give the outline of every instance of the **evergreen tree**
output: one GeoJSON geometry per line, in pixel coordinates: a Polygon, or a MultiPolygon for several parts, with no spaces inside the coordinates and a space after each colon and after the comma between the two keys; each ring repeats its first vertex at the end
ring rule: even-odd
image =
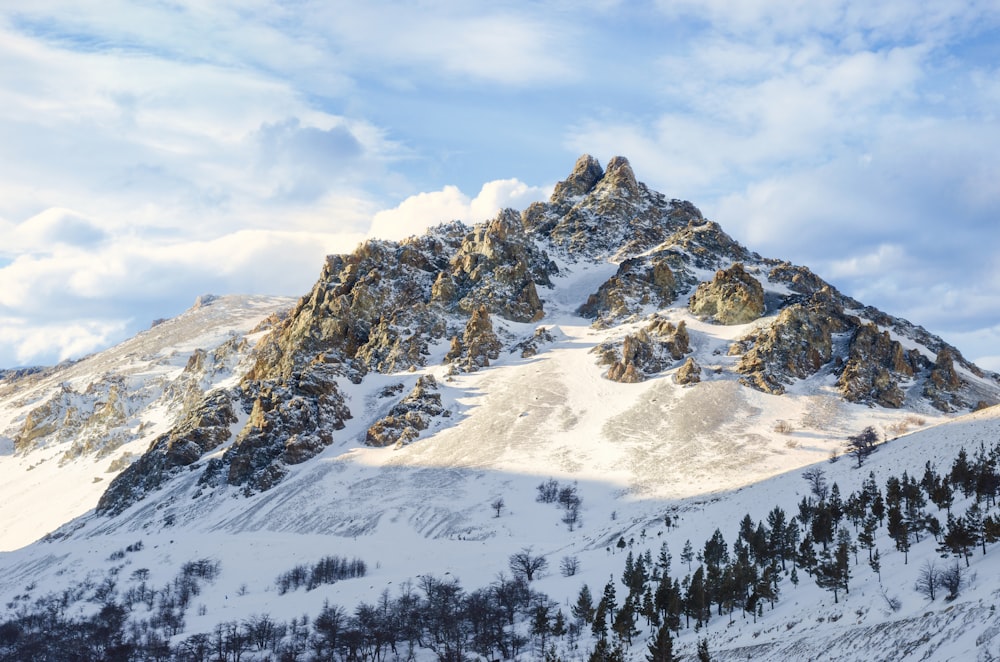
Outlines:
{"type": "Polygon", "coordinates": [[[874,555],[870,559],[869,564],[873,572],[877,573],[880,583],[881,581],[881,576],[880,572],[881,566],[879,550],[875,549],[874,555]]]}
{"type": "Polygon", "coordinates": [[[956,557],[963,557],[968,568],[971,548],[975,546],[976,540],[973,534],[968,528],[967,523],[965,518],[959,518],[949,515],[947,522],[947,526],[940,551],[949,551],[956,557]]]}
{"type": "Polygon", "coordinates": [[[655,636],[650,642],[647,647],[647,654],[646,658],[647,662],[674,662],[673,647],[673,640],[668,626],[664,624],[658,628],[655,636]]]}
{"type": "Polygon", "coordinates": [[[904,553],[904,564],[908,563],[908,552],[910,547],[909,534],[909,529],[903,517],[899,502],[894,502],[889,506],[888,513],[888,534],[894,540],[897,550],[904,553]]]}
{"type": "Polygon", "coordinates": [[[709,652],[707,639],[702,639],[698,641],[697,650],[697,658],[699,662],[711,662],[711,658],[709,652]]]}
{"type": "Polygon", "coordinates": [[[699,566],[692,577],[687,592],[685,600],[685,610],[686,614],[694,618],[696,622],[696,627],[700,627],[702,624],[707,623],[710,617],[710,606],[705,585],[705,575],[703,566],[699,566]]]}
{"type": "Polygon", "coordinates": [[[584,584],[580,591],[576,602],[571,609],[571,613],[576,620],[584,624],[591,624],[594,619],[594,608],[592,596],[588,586],[584,584]]]}
{"type": "Polygon", "coordinates": [[[780,561],[782,570],[786,568],[787,548],[786,538],[787,534],[787,526],[786,513],[778,506],[772,509],[768,515],[767,522],[769,528],[768,547],[770,558],[780,561]]]}
{"type": "Polygon", "coordinates": [[[667,543],[664,541],[661,545],[658,557],[657,558],[656,567],[659,571],[661,575],[665,575],[669,574],[671,565],[672,557],[669,551],[667,543]]]}
{"type": "Polygon", "coordinates": [[[689,572],[691,571],[691,567],[694,556],[693,547],[690,540],[686,539],[681,555],[681,560],[687,564],[689,572]]]}
{"type": "Polygon", "coordinates": [[[969,462],[967,452],[963,446],[960,450],[953,463],[950,475],[951,480],[954,485],[960,488],[966,497],[970,497],[974,489],[975,481],[975,476],[972,467],[969,462]]]}
{"type": "Polygon", "coordinates": [[[631,647],[632,639],[639,631],[635,628],[636,612],[635,605],[631,598],[625,600],[621,607],[614,616],[612,628],[620,641],[624,641],[631,647]]]}

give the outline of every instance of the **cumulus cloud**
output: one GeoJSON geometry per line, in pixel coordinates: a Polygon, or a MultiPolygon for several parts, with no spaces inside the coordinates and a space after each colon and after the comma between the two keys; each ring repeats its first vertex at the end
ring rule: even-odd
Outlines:
{"type": "Polygon", "coordinates": [[[485,183],[474,198],[470,198],[454,186],[446,186],[440,191],[420,193],[409,197],[394,208],[378,212],[373,218],[370,236],[379,238],[398,240],[424,231],[431,226],[454,220],[461,220],[470,224],[490,219],[504,208],[522,209],[532,202],[546,199],[551,195],[552,187],[542,187],[530,186],[516,179],[504,179],[485,183]]]}

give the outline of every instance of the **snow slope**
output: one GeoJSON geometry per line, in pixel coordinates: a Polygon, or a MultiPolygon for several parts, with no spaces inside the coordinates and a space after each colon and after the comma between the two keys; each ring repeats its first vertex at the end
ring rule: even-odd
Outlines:
{"type": "Polygon", "coordinates": [[[93,508],[110,480],[148,447],[151,440],[171,427],[187,402],[212,389],[234,384],[246,369],[240,365],[256,336],[247,335],[268,316],[291,307],[293,299],[277,297],[201,297],[194,307],[177,318],[166,320],[109,350],[17,379],[0,380],[0,522],[0,549],[12,549],[24,545],[93,508]],[[197,352],[205,355],[200,364],[191,360],[197,352]],[[49,421],[53,424],[49,432],[43,426],[49,421]],[[34,420],[34,436],[28,436],[34,420]]]}

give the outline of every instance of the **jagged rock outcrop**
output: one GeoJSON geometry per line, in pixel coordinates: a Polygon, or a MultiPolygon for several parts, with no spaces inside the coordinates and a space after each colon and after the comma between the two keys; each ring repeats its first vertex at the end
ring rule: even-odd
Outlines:
{"type": "Polygon", "coordinates": [[[381,447],[405,444],[417,438],[421,432],[429,427],[431,418],[441,416],[446,417],[451,414],[443,407],[437,383],[432,375],[424,375],[419,378],[412,391],[392,408],[386,416],[378,420],[367,430],[365,443],[370,446],[381,447]]]}
{"type": "Polygon", "coordinates": [[[489,313],[485,306],[481,306],[474,311],[467,323],[461,338],[457,336],[453,337],[451,347],[445,358],[445,363],[451,363],[458,368],[470,372],[489,366],[491,360],[498,359],[502,344],[494,331],[489,313]]]}
{"type": "Polygon", "coordinates": [[[773,323],[734,344],[729,353],[743,354],[735,369],[742,374],[741,383],[768,393],[781,394],[794,379],[804,379],[816,373],[833,358],[833,334],[845,333],[858,323],[842,313],[831,297],[829,290],[824,290],[821,296],[804,303],[793,304],[783,310],[773,323]]]}
{"type": "Polygon", "coordinates": [[[599,364],[609,365],[606,375],[609,380],[627,383],[642,382],[648,375],[664,371],[681,359],[690,351],[688,334],[685,323],[681,321],[676,327],[669,321],[657,318],[646,327],[634,334],[626,335],[620,343],[605,343],[594,349],[599,355],[599,364]]]}
{"type": "Polygon", "coordinates": [[[652,191],[636,179],[628,160],[623,157],[613,157],[604,172],[594,157],[582,155],[568,179],[557,184],[548,203],[532,203],[522,214],[522,221],[529,233],[545,237],[572,258],[602,259],[612,256],[616,259],[625,259],[656,247],[678,230],[692,221],[703,221],[700,211],[690,203],[678,200],[668,200],[662,195],[652,191]]]}
{"type": "Polygon", "coordinates": [[[746,271],[742,263],[735,263],[729,268],[717,271],[712,281],[700,284],[690,298],[689,307],[693,314],[727,325],[746,324],[761,317],[765,311],[763,287],[760,282],[746,271]]]}
{"type": "Polygon", "coordinates": [[[836,384],[844,397],[851,402],[874,404],[897,409],[903,405],[905,394],[899,384],[901,379],[913,377],[915,369],[919,366],[919,354],[915,355],[906,352],[900,343],[892,338],[888,331],[880,331],[874,323],[861,324],[855,331],[848,348],[848,355],[836,384]]]}
{"type": "Polygon", "coordinates": [[[680,367],[675,375],[675,381],[677,384],[684,385],[699,383],[701,380],[701,374],[702,368],[693,357],[688,357],[684,364],[680,367]]]}
{"type": "Polygon", "coordinates": [[[268,490],[287,473],[286,467],[303,462],[315,456],[332,442],[334,431],[342,429],[351,415],[336,381],[337,366],[318,360],[300,372],[292,375],[286,380],[244,383],[244,392],[253,396],[249,421],[221,458],[227,484],[243,487],[248,492],[268,490]]]}
{"type": "MultiPolygon", "coordinates": [[[[930,400],[937,409],[947,412],[970,405],[957,393],[965,384],[956,371],[954,354],[949,348],[942,348],[938,353],[923,388],[922,395],[930,400]]],[[[986,402],[977,402],[975,408],[982,408],[978,405],[986,402]]]]}
{"type": "Polygon", "coordinates": [[[587,302],[577,310],[581,316],[594,319],[596,327],[606,326],[616,320],[639,314],[651,306],[658,309],[669,305],[694,282],[694,278],[686,268],[682,256],[674,251],[659,251],[655,253],[622,261],[616,274],[600,286],[597,292],[589,296],[587,302]]]}
{"type": "MultiPolygon", "coordinates": [[[[761,259],[759,255],[752,253],[729,235],[716,223],[702,218],[699,211],[698,215],[690,214],[688,223],[669,236],[663,248],[671,248],[684,253],[692,265],[700,269],[717,269],[725,263],[757,261],[761,259]]],[[[689,205],[696,210],[690,203],[679,202],[679,206],[689,205]]]]}
{"type": "Polygon", "coordinates": [[[480,306],[485,306],[494,313],[511,320],[521,322],[538,321],[545,313],[535,285],[551,286],[549,276],[557,272],[556,266],[548,257],[525,233],[518,212],[505,208],[495,219],[475,228],[466,235],[450,263],[450,273],[441,273],[434,285],[432,299],[453,306],[469,315],[480,306]]]}
{"type": "Polygon", "coordinates": [[[173,430],[155,439],[148,450],[113,480],[99,501],[96,509],[99,514],[114,515],[120,513],[152,491],[156,489],[177,472],[199,460],[203,454],[217,448],[228,440],[231,434],[231,425],[237,421],[231,394],[221,389],[209,393],[173,430]]]}
{"type": "Polygon", "coordinates": [[[769,271],[768,280],[772,282],[786,284],[789,289],[800,294],[810,295],[830,286],[822,279],[805,267],[793,265],[788,262],[780,262],[769,271]]]}

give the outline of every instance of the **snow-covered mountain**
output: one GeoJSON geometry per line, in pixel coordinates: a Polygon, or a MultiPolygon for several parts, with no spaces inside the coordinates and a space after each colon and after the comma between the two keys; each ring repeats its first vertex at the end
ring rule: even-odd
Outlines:
{"type": "MultiPolygon", "coordinates": [[[[617,157],[604,168],[585,155],[548,200],[471,228],[455,221],[403,242],[369,241],[350,255],[328,257],[316,286],[295,304],[277,299],[218,299],[78,364],[0,380],[0,434],[4,435],[2,520],[0,595],[16,615],[55,591],[80,622],[105,609],[125,605],[134,643],[160,635],[182,660],[198,633],[241,636],[266,614],[286,632],[240,651],[241,659],[308,659],[310,641],[319,659],[315,618],[332,602],[352,613],[359,603],[390,605],[408,590],[429,600],[433,577],[459,579],[466,592],[502,593],[515,554],[548,560],[521,607],[512,608],[501,628],[525,636],[523,646],[482,648],[497,658],[542,659],[547,648],[529,622],[540,606],[567,619],[584,583],[598,599],[610,575],[619,587],[626,557],[657,556],[665,542],[673,557],[672,575],[689,582],[698,563],[679,560],[687,540],[699,551],[718,528],[732,544],[744,514],[761,523],[778,506],[794,519],[811,490],[801,473],[816,469],[846,497],[872,478],[884,491],[891,475],[924,476],[928,463],[946,475],[961,448],[987,456],[1000,428],[1000,380],[924,329],[848,298],[806,268],[759,256],[732,239],[688,202],[668,199],[637,181],[626,159],[617,157]],[[365,560],[363,575],[297,592],[285,571],[303,573],[330,555],[365,560]],[[882,442],[876,452],[835,462],[848,440],[870,426],[882,442]],[[186,586],[187,600],[163,602],[186,586]],[[13,549],[50,530],[40,542],[13,549]]],[[[912,545],[904,557],[884,526],[874,534],[882,570],[852,560],[849,593],[833,600],[804,567],[796,584],[785,562],[777,602],[676,631],[674,651],[691,655],[702,640],[717,659],[971,659],[1000,653],[1000,626],[991,608],[998,590],[996,549],[972,558],[962,591],[950,602],[929,601],[912,588],[923,563],[938,556],[939,542],[914,524],[912,545]]],[[[589,625],[580,632],[549,637],[557,659],[589,659],[596,640],[589,625]]],[[[643,659],[655,626],[637,616],[626,659],[643,659]]],[[[446,659],[455,652],[422,630],[416,659],[446,659]]],[[[960,494],[951,507],[960,516],[974,499],[960,494]]],[[[394,655],[385,646],[367,660],[394,655]]]]}

